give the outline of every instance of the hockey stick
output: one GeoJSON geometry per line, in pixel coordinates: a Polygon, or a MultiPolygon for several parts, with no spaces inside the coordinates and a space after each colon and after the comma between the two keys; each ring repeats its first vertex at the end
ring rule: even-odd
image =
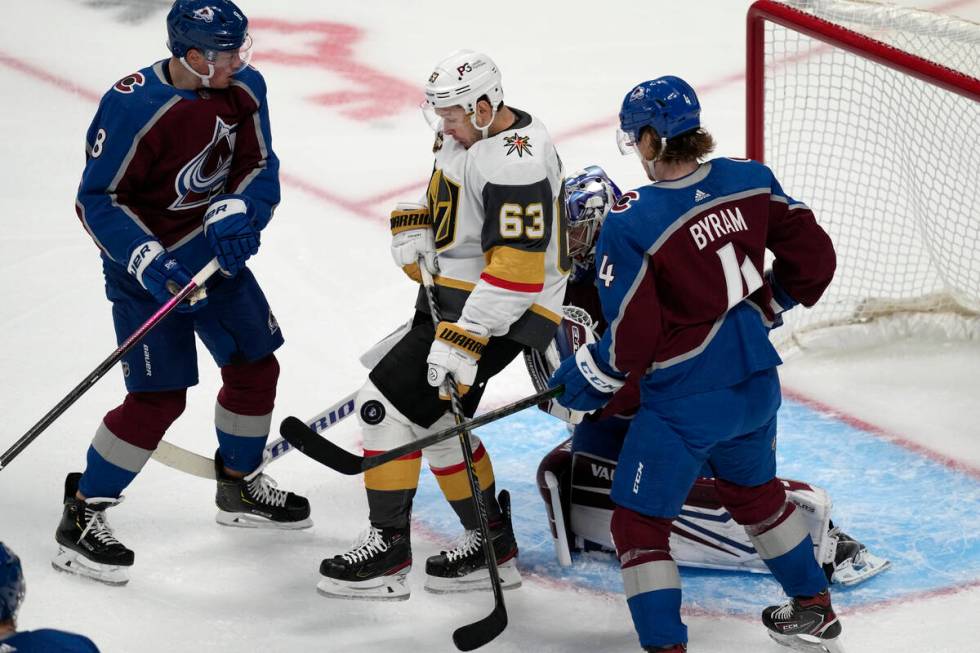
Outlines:
{"type": "Polygon", "coordinates": [[[0,456],[0,470],[4,469],[23,450],[99,380],[103,376],[138,342],[153,328],[175,309],[179,303],[203,286],[206,280],[220,269],[217,259],[212,259],[188,283],[163,305],[113,352],[32,427],[11,447],[0,456]]]}
{"type": "Polygon", "coordinates": [[[297,417],[286,417],[280,425],[280,433],[289,444],[312,459],[343,474],[355,475],[458,435],[461,431],[475,429],[534,406],[543,401],[556,397],[562,393],[563,386],[548,389],[468,420],[463,423],[424,437],[376,455],[366,457],[353,454],[321,436],[297,417]]]}
{"type": "MultiPolygon", "coordinates": [[[[213,481],[215,477],[214,459],[192,452],[162,439],[151,456],[154,460],[179,471],[213,481]]],[[[314,433],[320,434],[354,413],[357,390],[306,422],[303,426],[314,433]]],[[[263,452],[263,466],[283,456],[294,448],[285,438],[280,437],[267,444],[263,452]]]]}
{"type": "MultiPolygon", "coordinates": [[[[458,628],[453,634],[453,641],[460,651],[470,651],[485,645],[503,632],[507,625],[508,620],[494,547],[490,532],[486,506],[473,463],[471,437],[465,425],[466,420],[457,384],[452,373],[446,372],[443,387],[450,397],[450,408],[457,426],[461,428],[458,434],[467,477],[471,490],[471,499],[478,516],[483,549],[494,599],[494,608],[491,613],[482,619],[458,628]]],[[[435,291],[434,281],[421,256],[418,263],[433,323],[437,325],[442,321],[435,291]]]]}

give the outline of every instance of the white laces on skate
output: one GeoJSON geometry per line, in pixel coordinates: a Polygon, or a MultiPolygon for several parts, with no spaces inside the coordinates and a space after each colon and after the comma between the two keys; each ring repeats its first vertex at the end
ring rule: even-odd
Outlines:
{"type": "Polygon", "coordinates": [[[475,529],[465,531],[459,544],[451,550],[446,552],[446,556],[449,562],[453,562],[460,559],[470,556],[480,549],[482,542],[481,530],[475,529]]]}
{"type": "Polygon", "coordinates": [[[258,501],[267,505],[272,505],[278,507],[283,507],[286,503],[288,492],[277,489],[277,485],[275,481],[264,474],[260,473],[250,478],[246,478],[250,492],[258,501]]]}
{"type": "Polygon", "coordinates": [[[85,499],[86,506],[84,514],[85,526],[78,539],[80,543],[89,533],[101,544],[107,546],[116,545],[123,546],[115,537],[105,515],[105,509],[122,503],[123,497],[117,499],[109,498],[89,498],[85,499]],[[96,508],[91,506],[101,506],[96,508]]]}
{"type": "Polygon", "coordinates": [[[792,618],[794,614],[794,601],[790,600],[772,613],[772,619],[782,621],[792,618]]]}
{"type": "Polygon", "coordinates": [[[357,542],[351,550],[340,555],[347,563],[352,564],[366,560],[378,553],[382,553],[388,550],[388,546],[382,536],[381,530],[372,526],[369,530],[361,533],[357,542]]]}

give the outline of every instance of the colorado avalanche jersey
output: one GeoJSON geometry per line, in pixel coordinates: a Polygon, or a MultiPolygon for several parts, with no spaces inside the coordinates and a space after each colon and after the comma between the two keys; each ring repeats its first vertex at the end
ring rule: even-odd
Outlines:
{"type": "Polygon", "coordinates": [[[236,74],[229,89],[182,90],[171,85],[166,59],[121,79],[104,95],[86,136],[86,164],[76,198],[76,213],[107,258],[125,267],[134,243],[149,236],[156,238],[194,273],[213,257],[202,235],[202,219],[211,197],[221,193],[240,193],[251,199],[259,228],[266,226],[279,199],[278,160],[272,149],[264,79],[250,66],[236,74]]]}
{"type": "Polygon", "coordinates": [[[598,344],[596,357],[618,372],[642,376],[643,394],[656,401],[735,385],[755,372],[776,366],[781,362],[767,335],[780,306],[773,302],[773,291],[762,272],[767,248],[775,255],[772,275],[788,296],[808,307],[815,303],[829,284],[836,266],[833,245],[808,207],[785,194],[769,168],[753,161],[718,158],[704,164],[682,179],[655,183],[625,193],[604,222],[596,249],[597,283],[604,316],[609,326],[598,344]]]}
{"type": "Polygon", "coordinates": [[[16,632],[6,637],[0,636],[0,653],[50,653],[54,652],[67,653],[99,653],[99,650],[91,640],[84,636],[53,629],[38,629],[40,630],[16,632]]]}
{"type": "MultiPolygon", "coordinates": [[[[479,141],[466,150],[452,138],[436,138],[435,161],[426,196],[433,222],[440,271],[435,280],[444,320],[462,319],[488,328],[492,336],[504,336],[540,350],[548,344],[560,319],[560,309],[570,263],[567,253],[561,162],[545,127],[536,118],[515,109],[516,123],[503,132],[479,141]]],[[[420,290],[417,309],[429,313],[424,290],[420,290]]]]}

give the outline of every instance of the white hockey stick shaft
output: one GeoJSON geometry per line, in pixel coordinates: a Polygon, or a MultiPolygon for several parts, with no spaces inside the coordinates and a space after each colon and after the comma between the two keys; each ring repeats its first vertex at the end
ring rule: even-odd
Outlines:
{"type": "MultiPolygon", "coordinates": [[[[212,480],[216,479],[213,459],[193,452],[162,439],[152,456],[154,460],[177,470],[199,477],[212,480]]],[[[318,433],[322,433],[354,413],[356,390],[307,421],[307,425],[318,433]]],[[[267,444],[263,452],[263,466],[294,449],[281,437],[267,444]]]]}

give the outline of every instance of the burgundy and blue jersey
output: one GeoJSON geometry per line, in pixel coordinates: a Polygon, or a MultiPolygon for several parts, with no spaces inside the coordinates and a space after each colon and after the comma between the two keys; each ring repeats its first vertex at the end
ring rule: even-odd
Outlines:
{"type": "Polygon", "coordinates": [[[0,636],[0,653],[50,653],[54,652],[67,653],[99,653],[99,650],[91,640],[81,635],[53,629],[41,629],[32,631],[22,631],[16,632],[6,637],[0,636]]]}
{"type": "Polygon", "coordinates": [[[781,290],[806,307],[815,303],[829,284],[836,266],[833,245],[808,207],[785,194],[769,168],[753,161],[718,158],[702,164],[694,173],[677,180],[658,182],[625,193],[604,221],[596,249],[597,283],[604,317],[609,326],[599,342],[595,356],[612,369],[634,378],[642,377],[643,394],[659,400],[734,386],[754,373],[778,365],[781,361],[767,336],[781,305],[773,301],[773,288],[762,273],[767,249],[774,254],[773,275],[781,290]]]}
{"type": "Polygon", "coordinates": [[[149,236],[156,238],[190,270],[198,270],[213,256],[202,235],[202,219],[211,197],[224,192],[246,195],[254,208],[259,229],[267,224],[280,198],[277,158],[272,150],[265,83],[259,72],[248,66],[235,76],[229,89],[182,90],[173,86],[168,76],[166,59],[119,80],[103,97],[86,137],[86,164],[76,198],[76,213],[107,258],[125,267],[134,243],[149,236]]]}

